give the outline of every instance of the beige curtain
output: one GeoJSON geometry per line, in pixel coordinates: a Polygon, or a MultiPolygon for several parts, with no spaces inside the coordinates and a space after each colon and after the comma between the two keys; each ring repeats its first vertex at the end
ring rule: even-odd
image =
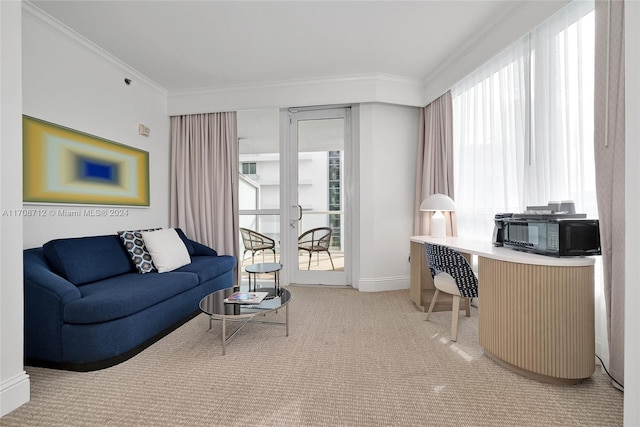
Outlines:
{"type": "MultiPolygon", "coordinates": [[[[453,180],[453,138],[452,133],[453,125],[452,102],[451,92],[449,91],[430,104],[420,110],[419,144],[417,159],[416,188],[413,235],[430,235],[430,220],[432,213],[419,211],[420,205],[425,198],[432,194],[440,193],[448,196],[455,200],[453,180]]],[[[444,213],[447,220],[447,235],[453,236],[457,235],[455,220],[455,213],[444,213]]]]}
{"type": "Polygon", "coordinates": [[[239,256],[238,194],[238,167],[237,118],[234,112],[176,116],[171,117],[171,194],[170,219],[172,227],[181,227],[188,237],[213,248],[220,254],[239,256]]]}
{"type": "Polygon", "coordinates": [[[624,351],[625,231],[625,139],[624,16],[624,3],[620,1],[595,1],[596,22],[595,77],[594,135],[596,172],[596,186],[600,224],[605,297],[608,325],[610,374],[619,384],[624,385],[624,351]]]}

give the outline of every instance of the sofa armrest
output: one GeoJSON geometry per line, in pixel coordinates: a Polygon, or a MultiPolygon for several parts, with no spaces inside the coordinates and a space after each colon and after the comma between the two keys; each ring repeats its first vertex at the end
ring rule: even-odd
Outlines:
{"type": "Polygon", "coordinates": [[[44,256],[42,248],[24,250],[24,333],[25,359],[30,360],[40,360],[63,361],[62,331],[64,307],[68,302],[81,298],[80,291],[75,285],[51,271],[44,256]]]}
{"type": "Polygon", "coordinates": [[[197,256],[218,256],[217,252],[213,249],[207,246],[197,242],[193,241],[191,241],[193,245],[194,249],[194,255],[197,256]]]}
{"type": "Polygon", "coordinates": [[[41,248],[29,249],[24,251],[24,276],[25,286],[29,285],[33,287],[40,288],[40,292],[50,293],[56,297],[62,305],[72,300],[82,298],[77,286],[58,275],[51,270],[45,258],[41,248]]]}
{"type": "Polygon", "coordinates": [[[217,256],[217,252],[213,249],[207,246],[188,238],[181,228],[175,228],[176,232],[183,241],[189,252],[190,256],[217,256]]]}

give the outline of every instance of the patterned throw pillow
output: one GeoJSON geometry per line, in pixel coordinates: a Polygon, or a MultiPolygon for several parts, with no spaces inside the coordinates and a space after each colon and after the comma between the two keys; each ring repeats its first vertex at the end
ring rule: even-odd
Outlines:
{"type": "Polygon", "coordinates": [[[151,255],[145,247],[143,238],[141,233],[147,231],[152,231],[161,230],[161,228],[156,228],[152,229],[121,231],[117,232],[130,256],[137,270],[142,274],[155,271],[157,270],[153,263],[151,255]]]}

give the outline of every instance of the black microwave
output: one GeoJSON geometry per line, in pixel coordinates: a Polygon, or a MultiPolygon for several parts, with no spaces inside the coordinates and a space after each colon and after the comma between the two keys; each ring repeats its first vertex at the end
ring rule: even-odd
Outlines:
{"type": "Polygon", "coordinates": [[[539,254],[559,257],[601,255],[599,221],[591,219],[547,219],[508,219],[504,221],[503,240],[503,245],[510,248],[539,254]]]}

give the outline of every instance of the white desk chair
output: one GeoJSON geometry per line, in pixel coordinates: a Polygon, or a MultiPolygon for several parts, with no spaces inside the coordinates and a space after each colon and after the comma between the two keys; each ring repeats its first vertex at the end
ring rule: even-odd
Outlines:
{"type": "Polygon", "coordinates": [[[465,298],[466,317],[470,317],[470,299],[478,296],[478,281],[472,269],[465,258],[458,252],[448,247],[429,243],[425,243],[425,251],[427,260],[436,289],[427,314],[426,320],[429,320],[433,308],[440,291],[453,295],[452,319],[451,328],[451,341],[457,341],[457,334],[460,303],[461,298],[465,298]]]}

